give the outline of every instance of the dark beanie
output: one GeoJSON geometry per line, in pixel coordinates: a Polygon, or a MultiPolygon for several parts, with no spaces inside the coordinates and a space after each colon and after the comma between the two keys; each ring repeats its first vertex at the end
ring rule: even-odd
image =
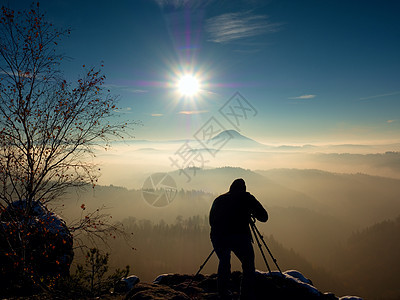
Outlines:
{"type": "Polygon", "coordinates": [[[246,188],[245,181],[241,178],[234,180],[230,187],[229,191],[232,192],[245,192],[246,190],[246,188]]]}

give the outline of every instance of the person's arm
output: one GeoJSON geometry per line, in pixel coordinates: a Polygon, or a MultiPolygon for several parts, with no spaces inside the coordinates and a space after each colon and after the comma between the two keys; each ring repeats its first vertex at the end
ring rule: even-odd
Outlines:
{"type": "Polygon", "coordinates": [[[210,210],[209,217],[209,223],[211,227],[215,225],[216,223],[220,222],[221,214],[221,207],[220,203],[221,199],[221,196],[218,196],[213,202],[213,203],[210,210]]]}
{"type": "Polygon", "coordinates": [[[268,214],[264,207],[262,205],[254,196],[250,194],[252,204],[251,211],[250,211],[253,217],[262,222],[266,222],[268,219],[268,214]]]}
{"type": "Polygon", "coordinates": [[[209,217],[209,223],[211,227],[214,225],[215,221],[215,201],[216,201],[215,199],[210,210],[209,217]]]}

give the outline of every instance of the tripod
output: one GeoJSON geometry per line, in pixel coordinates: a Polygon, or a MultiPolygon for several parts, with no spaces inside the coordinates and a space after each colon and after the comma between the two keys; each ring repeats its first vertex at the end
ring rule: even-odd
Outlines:
{"type": "Polygon", "coordinates": [[[250,222],[250,227],[252,231],[254,237],[256,241],[261,253],[268,270],[272,275],[272,272],[268,263],[266,257],[262,248],[262,244],[260,243],[260,239],[268,252],[272,260],[276,266],[282,276],[282,272],[277,263],[277,261],[272,254],[264,239],[262,235],[258,229],[255,224],[256,220],[254,217],[251,217],[250,222]]]}
{"type": "MultiPolygon", "coordinates": [[[[263,237],[263,236],[258,229],[255,224],[256,220],[254,217],[251,217],[249,222],[251,230],[259,248],[265,263],[270,274],[272,274],[272,272],[269,265],[261,245],[260,239],[268,252],[272,260],[276,266],[282,276],[283,276],[282,272],[277,263],[277,261],[272,254],[263,237]]],[[[186,287],[187,290],[190,287],[194,280],[204,267],[207,263],[213,254],[214,254],[215,250],[213,249],[202,265],[200,267],[196,274],[194,275],[189,283],[186,287]]]]}
{"type": "Polygon", "coordinates": [[[194,280],[204,267],[207,263],[213,254],[214,254],[215,250],[213,249],[202,265],[200,267],[196,274],[194,275],[189,283],[186,287],[185,289],[188,289],[190,287],[194,280]]]}

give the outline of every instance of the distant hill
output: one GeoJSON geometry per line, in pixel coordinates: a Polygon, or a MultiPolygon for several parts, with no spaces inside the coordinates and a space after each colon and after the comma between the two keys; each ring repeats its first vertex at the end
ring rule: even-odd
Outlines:
{"type": "Polygon", "coordinates": [[[395,218],[400,210],[400,180],[363,174],[350,174],[332,173],[319,170],[285,169],[276,169],[265,171],[258,171],[256,172],[264,176],[269,180],[285,187],[304,194],[308,197],[315,200],[315,207],[308,207],[321,212],[325,212],[354,224],[355,228],[362,228],[371,224],[390,218],[395,218]]]}
{"type": "Polygon", "coordinates": [[[260,143],[256,141],[241,134],[235,130],[226,130],[213,137],[211,140],[216,143],[219,141],[229,140],[224,148],[224,149],[241,148],[266,148],[267,146],[260,143]]]}
{"type": "Polygon", "coordinates": [[[400,290],[398,274],[400,273],[400,241],[398,238],[400,235],[400,216],[393,220],[388,220],[378,223],[352,235],[344,245],[337,252],[333,260],[336,261],[334,272],[338,274],[346,281],[349,286],[353,286],[355,293],[374,299],[399,299],[400,290]]]}
{"type": "MultiPolygon", "coordinates": [[[[114,186],[98,186],[93,190],[89,187],[87,192],[80,194],[78,199],[76,193],[71,192],[69,196],[74,201],[65,203],[63,216],[68,216],[73,219],[82,212],[81,204],[85,204],[86,210],[90,211],[105,204],[114,220],[121,220],[130,216],[159,222],[163,219],[167,224],[196,215],[207,218],[212,202],[218,194],[226,192],[233,180],[240,177],[245,179],[249,191],[255,195],[269,212],[270,218],[267,223],[259,223],[259,229],[267,236],[272,236],[287,249],[292,249],[316,266],[320,266],[333,273],[340,275],[341,281],[349,283],[349,289],[360,295],[371,296],[368,292],[374,289],[381,291],[387,286],[387,292],[396,296],[400,294],[395,286],[398,282],[395,272],[400,272],[398,264],[400,251],[397,239],[399,235],[400,220],[385,222],[381,221],[396,218],[400,211],[400,180],[362,174],[350,174],[334,173],[313,169],[276,169],[264,171],[256,171],[235,167],[223,167],[211,169],[188,168],[183,171],[191,172],[192,177],[189,181],[179,170],[169,173],[175,180],[178,192],[175,199],[166,207],[155,207],[146,202],[140,189],[132,190],[114,186]],[[392,274],[384,277],[387,283],[375,279],[382,274],[392,274]],[[351,285],[361,287],[359,291],[354,289],[351,285]],[[352,235],[357,229],[360,233],[352,235]],[[375,283],[381,286],[374,287],[375,283]]],[[[196,261],[199,265],[210,249],[209,230],[205,229],[204,240],[197,240],[192,252],[196,252],[201,247],[205,247],[196,261]]],[[[284,251],[275,251],[282,264],[290,259],[284,257],[284,251]]],[[[155,261],[161,271],[164,267],[165,261],[155,261]]],[[[163,244],[164,240],[154,240],[155,245],[163,244]]],[[[306,270],[304,266],[298,269],[306,270]]],[[[161,246],[160,251],[166,250],[161,246]]],[[[320,280],[319,274],[315,279],[320,280]]],[[[188,249],[183,246],[182,251],[188,249]]],[[[148,226],[144,223],[140,226],[148,226]]]]}
{"type": "Polygon", "coordinates": [[[207,169],[191,168],[183,170],[192,176],[190,182],[180,170],[175,171],[170,173],[176,181],[177,186],[186,190],[198,190],[212,193],[218,195],[228,191],[231,183],[238,178],[244,178],[248,191],[252,192],[264,205],[270,206],[290,207],[288,206],[311,207],[316,208],[318,202],[305,195],[304,193],[294,190],[290,187],[286,187],[258,173],[250,170],[237,167],[220,167],[222,168],[207,169]]]}
{"type": "Polygon", "coordinates": [[[230,167],[225,167],[208,169],[194,168],[187,168],[183,170],[177,170],[170,173],[176,181],[178,186],[182,187],[183,189],[190,190],[192,189],[215,193],[222,193],[228,190],[231,183],[237,178],[244,178],[248,185],[257,185],[265,181],[265,177],[250,170],[237,167],[230,167]],[[188,174],[191,178],[188,180],[184,173],[188,174]]]}

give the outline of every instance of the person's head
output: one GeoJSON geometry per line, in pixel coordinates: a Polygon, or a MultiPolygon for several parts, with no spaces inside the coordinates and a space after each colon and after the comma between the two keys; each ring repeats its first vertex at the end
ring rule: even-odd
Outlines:
{"type": "Polygon", "coordinates": [[[231,192],[245,192],[246,190],[246,186],[245,181],[241,178],[237,179],[235,179],[232,183],[229,190],[231,192]]]}

